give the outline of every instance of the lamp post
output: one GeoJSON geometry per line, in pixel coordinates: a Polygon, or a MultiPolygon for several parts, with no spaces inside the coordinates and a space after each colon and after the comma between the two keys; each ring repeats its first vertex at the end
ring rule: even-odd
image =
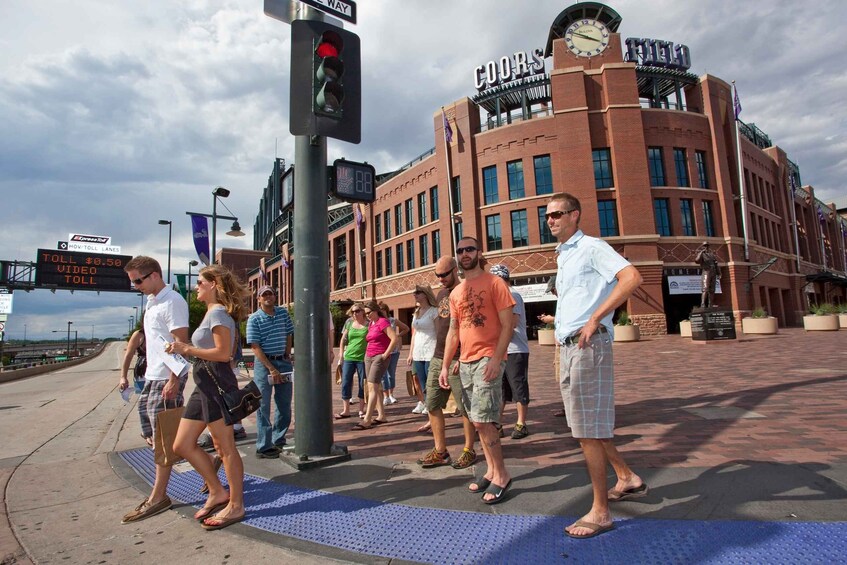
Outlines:
{"type": "MultiPolygon", "coordinates": [[[[70,357],[70,333],[71,331],[70,326],[74,323],[68,320],[67,325],[67,338],[66,351],[66,355],[69,360],[70,357]]],[[[64,330],[53,330],[52,333],[64,333],[64,330]]]]}
{"type": "Polygon", "coordinates": [[[188,269],[187,292],[187,302],[190,308],[191,294],[191,285],[192,267],[197,266],[199,261],[195,260],[192,260],[188,262],[188,269]]]}
{"type": "MultiPolygon", "coordinates": [[[[232,220],[233,223],[230,231],[226,232],[229,236],[241,237],[246,234],[241,230],[237,217],[220,215],[217,214],[217,208],[218,198],[227,198],[231,192],[227,189],[219,186],[212,191],[213,197],[213,210],[212,215],[194,212],[186,212],[187,215],[211,218],[212,228],[210,247],[211,254],[210,259],[211,264],[215,262],[216,250],[216,222],[218,218],[223,219],[232,220]]],[[[222,202],[221,203],[231,214],[232,212],[222,202]]]]}
{"type": "Polygon", "coordinates": [[[128,334],[127,334],[129,337],[132,333],[133,327],[133,318],[131,315],[129,318],[128,334]]]}
{"type": "Polygon", "coordinates": [[[134,312],[133,327],[137,326],[138,322],[138,307],[136,306],[134,306],[134,312]]]}
{"type": "Polygon", "coordinates": [[[171,281],[171,261],[172,239],[172,221],[168,220],[159,220],[158,223],[160,225],[167,225],[169,233],[168,240],[168,256],[167,277],[167,281],[169,285],[171,281]]]}

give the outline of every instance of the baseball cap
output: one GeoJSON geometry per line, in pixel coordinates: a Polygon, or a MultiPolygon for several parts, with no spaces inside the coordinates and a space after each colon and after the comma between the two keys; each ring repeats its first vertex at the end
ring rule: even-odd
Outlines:
{"type": "Polygon", "coordinates": [[[274,288],[268,285],[264,285],[260,287],[259,288],[257,292],[257,297],[260,297],[265,293],[269,291],[276,295],[276,292],[274,288]]]}
{"type": "Polygon", "coordinates": [[[510,273],[508,269],[505,265],[499,264],[495,264],[490,269],[490,273],[503,279],[508,281],[510,277],[510,273]]]}

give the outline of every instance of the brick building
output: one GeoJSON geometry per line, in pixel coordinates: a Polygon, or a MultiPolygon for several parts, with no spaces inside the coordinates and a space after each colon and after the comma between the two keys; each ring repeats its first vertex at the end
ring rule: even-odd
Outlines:
{"type": "MultiPolygon", "coordinates": [[[[432,266],[439,255],[451,253],[450,229],[480,238],[488,261],[509,266],[515,288],[526,297],[528,320],[554,309],[553,297],[541,289],[555,271],[554,242],[544,222],[545,205],[551,193],[568,191],[582,200],[582,230],[601,236],[638,268],[645,282],[625,307],[646,334],[674,333],[699,300],[699,269],[693,260],[696,247],[707,240],[721,260],[719,305],[733,310],[738,321],[759,305],[778,318],[781,326],[799,325],[810,303],[845,301],[845,223],[832,206],[816,200],[812,186],[802,186],[799,167],[755,125],[736,122],[731,84],[712,75],[691,75],[688,47],[659,40],[621,37],[616,31],[622,20],[610,7],[591,1],[570,6],[553,21],[545,48],[495,59],[474,71],[478,95],[445,104],[443,111],[453,139],[447,143],[441,108],[433,114],[434,148],[398,170],[380,176],[376,202],[362,209],[364,222],[358,227],[349,204],[329,201],[331,301],[353,301],[376,295],[407,321],[414,306],[411,291],[416,284],[436,284],[432,266]],[[552,68],[544,73],[543,60],[552,57],[552,68]],[[739,179],[739,143],[743,173],[739,179]]],[[[273,253],[265,267],[274,281],[283,283],[283,302],[291,301],[291,270],[282,267],[282,250],[296,268],[296,245],[287,237],[289,217],[260,212],[256,227],[256,247],[273,253]]],[[[262,202],[262,210],[271,209],[277,192],[274,173],[262,202]]]]}

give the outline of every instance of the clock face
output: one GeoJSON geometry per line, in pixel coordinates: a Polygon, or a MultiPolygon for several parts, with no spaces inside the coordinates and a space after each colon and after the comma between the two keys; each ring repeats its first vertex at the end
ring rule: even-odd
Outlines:
{"type": "Polygon", "coordinates": [[[583,19],[573,22],[567,29],[564,36],[568,49],[577,56],[586,57],[592,57],[600,54],[607,48],[609,41],[610,33],[606,27],[601,23],[592,19],[583,19]]]}

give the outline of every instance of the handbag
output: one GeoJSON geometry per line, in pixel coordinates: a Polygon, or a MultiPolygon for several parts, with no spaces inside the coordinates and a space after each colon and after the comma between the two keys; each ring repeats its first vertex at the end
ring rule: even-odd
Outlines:
{"type": "Polygon", "coordinates": [[[213,366],[206,361],[202,359],[202,365],[213,381],[223,401],[225,410],[224,416],[227,423],[229,425],[242,420],[260,408],[262,397],[262,393],[253,380],[243,388],[227,392],[223,390],[218,382],[213,366]]]}
{"type": "Polygon", "coordinates": [[[416,396],[417,380],[412,370],[406,370],[406,383],[409,396],[416,396]]]}
{"type": "Polygon", "coordinates": [[[165,403],[165,409],[157,414],[155,419],[154,442],[154,460],[157,465],[164,466],[171,466],[178,462],[181,458],[174,453],[173,447],[180,421],[183,415],[184,407],[181,406],[168,409],[166,400],[165,403]]]}
{"type": "Polygon", "coordinates": [[[342,378],[342,367],[340,363],[336,368],[335,373],[335,381],[336,385],[341,384],[342,378]]]}

